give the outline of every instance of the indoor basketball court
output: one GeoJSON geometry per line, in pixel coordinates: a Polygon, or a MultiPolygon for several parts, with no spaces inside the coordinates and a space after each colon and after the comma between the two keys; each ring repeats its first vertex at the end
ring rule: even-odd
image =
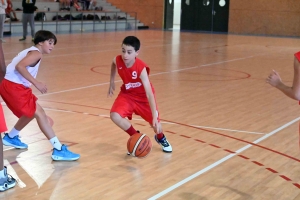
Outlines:
{"type": "MultiPolygon", "coordinates": [[[[43,57],[37,79],[47,85],[49,93],[41,94],[36,88],[31,87],[38,98],[39,104],[43,106],[56,133],[61,142],[68,145],[70,150],[82,155],[78,161],[66,162],[59,162],[51,160],[52,146],[41,132],[36,122],[32,121],[21,133],[22,141],[30,145],[26,151],[4,146],[4,160],[10,174],[18,180],[16,187],[0,194],[0,199],[121,199],[139,200],[143,199],[190,200],[235,200],[274,199],[279,200],[300,199],[299,104],[268,84],[265,80],[273,68],[279,72],[284,82],[291,86],[293,78],[293,63],[294,55],[299,49],[300,42],[298,38],[247,36],[243,35],[151,30],[109,32],[74,34],[57,34],[58,42],[52,53],[43,57]],[[139,57],[150,66],[150,80],[155,88],[157,101],[164,132],[173,148],[173,153],[164,153],[154,139],[154,132],[147,122],[135,115],[131,122],[136,129],[150,137],[153,145],[152,151],[146,158],[140,159],[127,155],[127,141],[130,137],[109,119],[109,111],[120,89],[121,81],[117,74],[116,81],[116,91],[112,98],[107,98],[111,62],[116,55],[121,54],[121,41],[128,35],[135,35],[142,41],[139,57]]],[[[18,37],[9,37],[3,47],[7,65],[16,54],[33,44],[29,41],[23,43],[18,41],[18,37]]],[[[3,107],[9,131],[17,120],[4,103],[3,107]]]]}

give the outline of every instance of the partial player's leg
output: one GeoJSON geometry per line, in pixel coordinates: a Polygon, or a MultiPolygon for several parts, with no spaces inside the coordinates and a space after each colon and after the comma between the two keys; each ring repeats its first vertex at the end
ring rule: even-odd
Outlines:
{"type": "Polygon", "coordinates": [[[36,104],[36,108],[35,117],[39,126],[41,130],[44,134],[49,140],[53,147],[52,159],[54,160],[61,161],[71,161],[79,159],[80,155],[69,151],[66,145],[62,145],[56,136],[53,130],[43,109],[37,102],[36,104]]]}
{"type": "MultiPolygon", "coordinates": [[[[0,141],[0,191],[2,192],[9,189],[14,187],[16,184],[16,180],[11,176],[7,174],[7,169],[4,165],[3,160],[3,144],[1,139],[0,141]]],[[[0,133],[3,132],[7,130],[3,112],[2,107],[0,104],[0,133]]]]}
{"type": "MultiPolygon", "coordinates": [[[[110,117],[113,122],[130,136],[131,136],[140,132],[135,129],[134,129],[132,125],[126,118],[127,117],[128,119],[132,119],[133,109],[134,104],[131,101],[129,96],[121,92],[120,92],[113,105],[110,112],[110,117]]],[[[129,151],[126,155],[130,155],[129,151]]]]}
{"type": "Polygon", "coordinates": [[[110,112],[110,117],[113,122],[119,127],[126,132],[131,136],[134,134],[138,133],[137,130],[135,130],[131,124],[126,118],[127,117],[128,119],[132,119],[133,110],[134,106],[134,102],[131,101],[130,96],[121,92],[120,92],[113,105],[110,112]]]}
{"type": "MultiPolygon", "coordinates": [[[[163,152],[170,153],[172,152],[172,147],[170,143],[168,141],[166,137],[163,133],[164,132],[158,133],[156,133],[156,130],[152,125],[153,118],[149,103],[147,102],[143,103],[136,103],[135,112],[135,113],[139,115],[150,124],[156,134],[155,135],[154,137],[156,141],[161,147],[163,151],[163,152]]],[[[157,116],[156,116],[160,126],[161,126],[159,115],[158,111],[156,111],[157,116]]]]}
{"type": "Polygon", "coordinates": [[[30,118],[25,116],[21,116],[15,125],[9,133],[5,133],[5,135],[3,138],[3,144],[7,146],[11,146],[20,149],[24,149],[28,148],[28,145],[24,143],[20,140],[19,135],[20,131],[31,121],[32,121],[33,117],[30,118]]]}

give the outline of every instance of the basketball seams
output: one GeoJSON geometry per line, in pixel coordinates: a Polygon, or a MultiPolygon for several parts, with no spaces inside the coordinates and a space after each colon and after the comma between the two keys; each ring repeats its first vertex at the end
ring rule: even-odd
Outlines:
{"type": "Polygon", "coordinates": [[[136,150],[139,145],[141,141],[146,135],[147,134],[142,134],[138,140],[135,144],[134,148],[132,152],[132,155],[135,156],[135,154],[136,150]]]}
{"type": "Polygon", "coordinates": [[[149,147],[147,148],[144,148],[144,149],[138,156],[142,155],[144,152],[148,150],[148,148],[151,148],[150,149],[150,151],[144,156],[138,158],[144,158],[148,156],[152,149],[152,144],[150,138],[148,138],[147,141],[148,142],[146,146],[149,147]],[[149,145],[150,143],[150,146],[149,145]]]}

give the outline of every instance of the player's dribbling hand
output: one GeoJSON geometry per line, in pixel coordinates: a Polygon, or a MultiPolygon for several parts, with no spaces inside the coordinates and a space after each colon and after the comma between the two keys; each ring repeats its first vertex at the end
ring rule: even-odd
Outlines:
{"type": "Polygon", "coordinates": [[[158,133],[156,134],[162,133],[162,129],[161,124],[156,120],[158,119],[154,119],[153,122],[153,128],[155,132],[156,133],[158,133]]]}
{"type": "Polygon", "coordinates": [[[274,69],[265,81],[274,87],[276,87],[281,83],[281,79],[278,73],[278,71],[277,73],[274,69]]]}
{"type": "Polygon", "coordinates": [[[36,88],[43,94],[47,93],[47,86],[44,84],[40,82],[37,82],[35,85],[36,88]]]}
{"type": "Polygon", "coordinates": [[[114,93],[115,88],[115,84],[113,83],[111,83],[109,87],[108,93],[108,97],[112,97],[114,93]]]}

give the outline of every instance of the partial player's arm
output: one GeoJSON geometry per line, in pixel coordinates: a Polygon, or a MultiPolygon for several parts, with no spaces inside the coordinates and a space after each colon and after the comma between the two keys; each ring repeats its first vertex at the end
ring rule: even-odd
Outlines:
{"type": "Polygon", "coordinates": [[[7,8],[7,4],[8,5],[6,0],[1,0],[2,2],[0,6],[1,7],[4,9],[6,9],[7,8]]]}
{"type": "Polygon", "coordinates": [[[2,81],[6,73],[6,66],[4,56],[2,45],[2,43],[0,43],[0,82],[2,81]]]}
{"type": "Polygon", "coordinates": [[[26,79],[31,83],[43,94],[47,92],[47,88],[46,85],[38,81],[27,71],[26,67],[28,66],[32,66],[32,67],[36,65],[42,57],[42,54],[38,51],[30,51],[16,66],[16,70],[26,79]]]}
{"type": "Polygon", "coordinates": [[[284,84],[281,79],[278,73],[274,70],[273,71],[268,77],[266,81],[266,82],[275,87],[281,91],[286,95],[291,98],[296,100],[300,100],[300,64],[296,57],[294,60],[294,76],[292,88],[284,84]]]}
{"type": "Polygon", "coordinates": [[[160,124],[157,120],[156,102],[155,101],[154,95],[152,91],[149,79],[147,73],[146,68],[144,68],[141,73],[140,75],[140,79],[141,79],[146,93],[147,99],[148,99],[152,114],[153,118],[153,122],[152,126],[154,127],[157,134],[162,132],[162,129],[160,124]]]}
{"type": "Polygon", "coordinates": [[[110,79],[110,83],[108,93],[108,97],[111,97],[112,96],[115,89],[115,78],[117,69],[116,68],[116,56],[113,60],[112,64],[111,65],[111,70],[110,79]]]}

